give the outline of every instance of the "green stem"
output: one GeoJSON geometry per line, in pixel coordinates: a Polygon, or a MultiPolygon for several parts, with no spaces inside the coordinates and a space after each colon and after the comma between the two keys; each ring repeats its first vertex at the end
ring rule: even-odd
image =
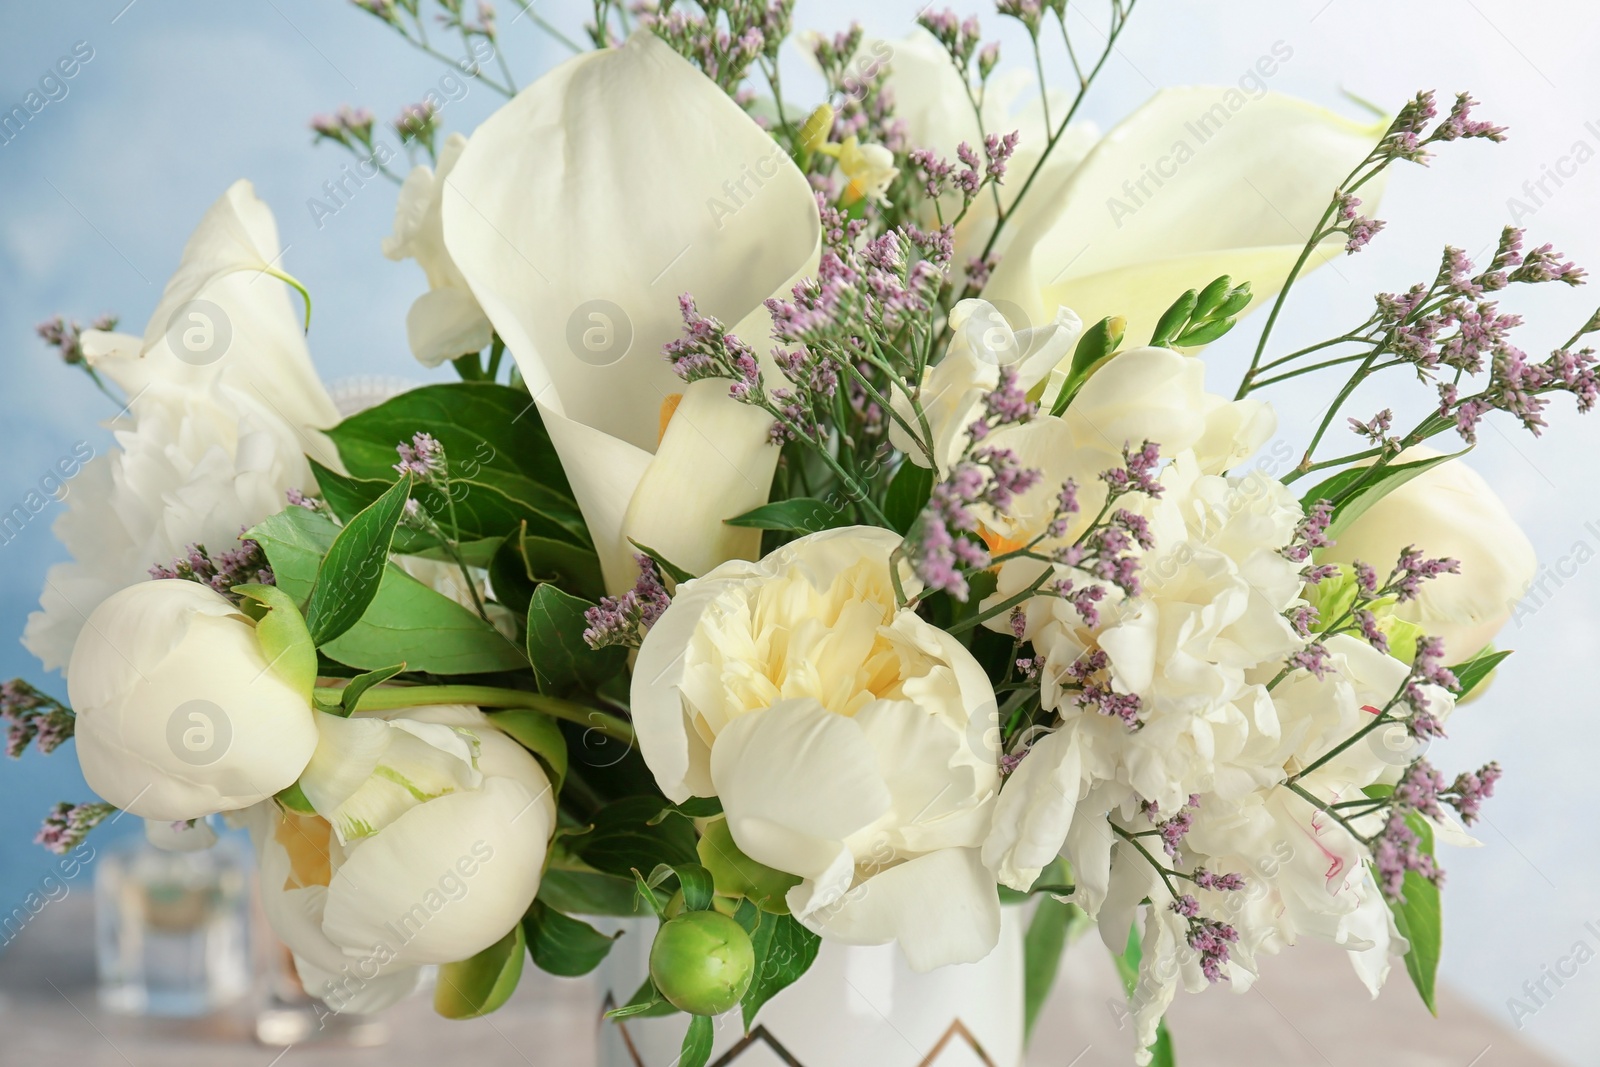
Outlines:
{"type": "MultiPolygon", "coordinates": [[[[378,711],[447,704],[467,704],[486,709],[526,709],[593,729],[612,739],[631,744],[635,738],[632,726],[625,720],[580,704],[523,690],[477,685],[418,685],[370,688],[361,698],[361,709],[378,711]]],[[[343,686],[318,687],[327,703],[337,703],[343,686]]]]}

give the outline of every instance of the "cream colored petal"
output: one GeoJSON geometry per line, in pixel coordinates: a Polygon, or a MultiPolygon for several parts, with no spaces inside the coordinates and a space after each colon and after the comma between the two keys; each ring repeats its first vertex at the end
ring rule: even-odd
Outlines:
{"type": "Polygon", "coordinates": [[[1037,741],[1002,788],[994,812],[991,832],[983,847],[983,861],[1001,883],[1023,892],[1030,888],[1044,867],[1060,855],[1072,825],[1082,787],[1082,759],[1075,731],[1064,728],[1037,741]]]}
{"type": "Polygon", "coordinates": [[[554,406],[541,402],[538,409],[552,440],[599,557],[608,589],[615,593],[631,586],[638,572],[632,557],[635,550],[624,535],[624,517],[653,460],[650,452],[563,415],[554,406]]]}
{"type": "MultiPolygon", "coordinates": [[[[759,409],[730,399],[724,381],[705,380],[688,385],[667,427],[654,458],[644,472],[623,516],[624,537],[648,546],[692,574],[703,574],[731,558],[755,559],[760,553],[760,530],[727,525],[723,522],[767,502],[779,449],[768,441],[772,417],[759,409]]],[[[606,574],[611,587],[632,585],[632,545],[622,544],[618,551],[630,557],[624,582],[613,577],[620,561],[614,561],[606,574]]]]}
{"type": "Polygon", "coordinates": [[[406,322],[409,345],[416,358],[426,366],[435,367],[466,354],[481,352],[492,341],[492,327],[469,290],[454,288],[440,288],[431,290],[417,298],[408,312],[406,322]]]}
{"type": "Polygon", "coordinates": [[[803,920],[827,938],[850,944],[874,945],[897,941],[913,971],[924,972],[952,964],[976,962],[986,957],[999,941],[1000,905],[993,879],[974,848],[950,848],[933,852],[886,869],[857,886],[834,906],[803,920]]]}
{"type": "MultiPolygon", "coordinates": [[[[680,293],[694,293],[701,311],[734,325],[785,285],[816,255],[821,233],[810,186],[780,147],[713,83],[651,33],[642,31],[620,47],[574,57],[533,84],[479,127],[444,187],[444,232],[449,252],[516,359],[535,397],[550,405],[549,386],[566,416],[647,450],[655,446],[661,400],[682,387],[660,354],[663,344],[681,335],[680,293]],[[583,329],[598,320],[614,330],[602,351],[583,343],[583,329]]],[[[765,337],[745,338],[764,350],[765,337]]]]}
{"type": "Polygon", "coordinates": [[[537,892],[551,826],[546,810],[524,784],[505,777],[485,778],[481,790],[450,794],[411,809],[377,835],[359,843],[332,877],[322,928],[349,956],[364,957],[383,945],[397,966],[460,961],[493,944],[519,921],[537,892]]]}
{"type": "Polygon", "coordinates": [[[782,871],[817,879],[834,866],[848,837],[870,824],[890,809],[892,797],[880,774],[877,756],[862,728],[851,719],[828,712],[815,699],[785,701],[735,718],[718,736],[711,752],[711,775],[737,845],[752,858],[782,871]]]}
{"type": "MultiPolygon", "coordinates": [[[[1060,303],[1075,308],[1088,324],[1113,314],[1126,316],[1130,341],[1147,339],[1160,313],[1187,288],[1198,288],[1222,273],[1251,282],[1258,301],[1275,294],[1339,183],[1380,137],[1385,124],[1361,124],[1276,92],[1252,100],[1235,88],[1189,87],[1163,90],[1102,140],[1065,180],[1059,196],[1027,198],[1009,225],[1016,235],[983,295],[1014,302],[1034,322],[1060,303]]],[[[1369,210],[1378,196],[1380,181],[1362,190],[1369,210]]]]}
{"type": "Polygon", "coordinates": [[[421,967],[409,967],[368,978],[361,977],[354,965],[346,964],[336,971],[325,970],[306,958],[297,955],[293,958],[297,973],[305,990],[322,999],[334,1011],[356,1015],[377,1013],[409,997],[420,988],[423,975],[421,967]]]}

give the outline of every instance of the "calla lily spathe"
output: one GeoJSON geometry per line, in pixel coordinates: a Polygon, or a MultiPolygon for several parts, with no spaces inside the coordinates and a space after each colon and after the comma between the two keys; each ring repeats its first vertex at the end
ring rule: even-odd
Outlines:
{"type": "MultiPolygon", "coordinates": [[[[1009,302],[1028,323],[1044,322],[1056,306],[1072,306],[1087,324],[1113,314],[1127,318],[1130,343],[1147,340],[1162,312],[1186,289],[1197,288],[1224,274],[1251,282],[1257,302],[1277,293],[1337,186],[1370,149],[1387,125],[1352,122],[1321,108],[1273,91],[1252,100],[1235,88],[1189,87],[1163,90],[1103,138],[1050,196],[1033,189],[1006,226],[1016,232],[982,295],[993,302],[1009,302]]],[[[1314,252],[1310,266],[1339,254],[1340,238],[1314,252]]],[[[1362,189],[1368,211],[1379,194],[1381,178],[1362,189]]]]}
{"type": "Polygon", "coordinates": [[[682,333],[678,297],[685,292],[761,352],[771,327],[763,302],[815,270],[821,231],[812,190],[781,148],[714,84],[653,34],[641,32],[619,47],[572,58],[533,84],[478,128],[444,184],[444,240],[451,257],[515,358],[549,429],[613,589],[632,584],[631,538],[698,574],[726,559],[757,554],[760,532],[725,526],[722,521],[766,501],[778,451],[768,443],[769,415],[728,398],[726,382],[704,381],[685,389],[662,357],[662,345],[682,333]]]}

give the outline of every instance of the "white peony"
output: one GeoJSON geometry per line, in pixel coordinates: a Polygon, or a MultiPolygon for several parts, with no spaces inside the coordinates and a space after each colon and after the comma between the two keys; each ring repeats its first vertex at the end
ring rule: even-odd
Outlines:
{"type": "Polygon", "coordinates": [[[64,666],[85,619],[106,596],[148,577],[151,566],[168,564],[197,542],[216,553],[234,548],[240,531],[284,507],[286,490],[316,491],[306,454],[337,467],[337,455],[320,431],[337,423],[340,415],[312,369],[300,319],[282,282],[261,272],[280,257],[275,222],[248,182],[240,181],[210,208],[185,248],[184,257],[143,337],[90,331],[82,339],[87,363],[122,388],[130,403],[110,424],[118,449],[86,465],[53,529],[73,559],[49,568],[38,611],[30,614],[22,642],[49,670],[64,666]]]}
{"type": "Polygon", "coordinates": [[[392,235],[383,239],[382,252],[391,260],[415,259],[426,275],[429,291],[415,301],[407,316],[408,339],[414,356],[426,366],[433,367],[466,354],[480,352],[491,343],[493,329],[445,246],[442,213],[444,190],[454,167],[467,146],[467,138],[456,132],[448,137],[439,152],[436,170],[422,164],[414,168],[403,183],[397,202],[392,235]]]}
{"type": "Polygon", "coordinates": [[[555,823],[555,802],[548,779],[536,760],[474,708],[445,705],[339,719],[319,713],[321,741],[299,784],[317,813],[292,812],[270,802],[245,813],[260,862],[264,909],[275,933],[290,948],[305,988],[337,1011],[377,1012],[416,989],[422,966],[464,960],[495,943],[519,922],[537,893],[547,845],[555,823]]]}
{"type": "Polygon", "coordinates": [[[258,641],[253,623],[223,596],[191,580],[139,582],[109,597],[92,612],[73,652],[67,672],[69,699],[76,712],[76,749],[85,780],[106,802],[151,820],[191,820],[256,804],[292,784],[305,768],[317,743],[307,677],[302,691],[270,664],[258,641]]]}
{"type": "MultiPolygon", "coordinates": [[[[981,959],[998,937],[999,907],[993,879],[978,857],[998,783],[995,700],[984,670],[954,638],[897,606],[889,567],[900,537],[880,528],[855,527],[815,533],[781,548],[758,563],[730,562],[679,588],[672,605],[644,639],[635,670],[631,705],[642,753],[668,799],[720,796],[734,840],[749,857],[804,879],[787,897],[795,916],[825,936],[860,945],[897,941],[916,970],[981,959]]],[[[912,584],[909,568],[899,564],[902,583],[912,584]]]]}

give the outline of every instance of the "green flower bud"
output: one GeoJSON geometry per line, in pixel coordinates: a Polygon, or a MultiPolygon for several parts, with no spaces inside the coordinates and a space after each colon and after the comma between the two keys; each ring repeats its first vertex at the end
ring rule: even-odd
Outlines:
{"type": "Polygon", "coordinates": [[[748,857],[734,841],[726,819],[722,818],[707,823],[697,847],[700,861],[712,874],[717,894],[730,897],[745,897],[765,911],[775,914],[789,914],[786,896],[789,889],[799,884],[802,878],[771,868],[748,857]]]}
{"type": "Polygon", "coordinates": [[[1154,347],[1164,347],[1186,326],[1197,306],[1198,295],[1196,290],[1191,289],[1184,292],[1178,299],[1161,317],[1150,340],[1150,345],[1154,347]]]}
{"type": "Polygon", "coordinates": [[[1220,318],[1226,318],[1235,316],[1244,310],[1249,304],[1253,297],[1249,281],[1241,284],[1215,311],[1213,317],[1220,318]]]}
{"type": "Polygon", "coordinates": [[[715,1016],[735,1007],[750,984],[755,966],[753,947],[748,934],[736,921],[715,911],[687,912],[664,923],[657,932],[650,954],[650,974],[659,992],[674,1006],[692,1015],[715,1016]]]}
{"type": "Polygon", "coordinates": [[[1127,320],[1120,316],[1111,316],[1103,319],[1084,331],[1075,347],[1068,375],[1052,406],[1050,414],[1059,417],[1066,409],[1072,399],[1098,366],[1116,351],[1124,338],[1127,320]]]}
{"type": "Polygon", "coordinates": [[[1223,318],[1201,323],[1175,338],[1171,343],[1181,347],[1196,346],[1209,343],[1226,334],[1235,325],[1236,320],[1232,318],[1223,318]]]}
{"type": "Polygon", "coordinates": [[[1232,285],[1230,276],[1222,275],[1200,290],[1192,315],[1193,320],[1205,320],[1231,295],[1232,285]]]}

